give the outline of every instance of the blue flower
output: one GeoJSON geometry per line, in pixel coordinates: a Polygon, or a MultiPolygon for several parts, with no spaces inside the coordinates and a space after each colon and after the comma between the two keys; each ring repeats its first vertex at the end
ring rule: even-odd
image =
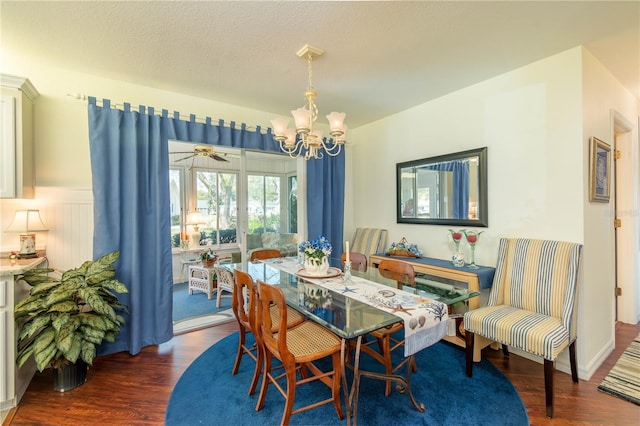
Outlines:
{"type": "Polygon", "coordinates": [[[325,257],[330,255],[332,251],[332,246],[324,236],[320,235],[316,240],[308,241],[303,242],[299,244],[299,249],[304,252],[305,256],[309,258],[320,260],[325,257]]]}

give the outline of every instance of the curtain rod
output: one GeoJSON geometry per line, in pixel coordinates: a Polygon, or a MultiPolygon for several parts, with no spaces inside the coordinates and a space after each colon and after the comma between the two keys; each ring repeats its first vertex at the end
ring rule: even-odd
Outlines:
{"type": "MultiPolygon", "coordinates": [[[[212,122],[221,122],[223,126],[236,128],[237,123],[233,121],[226,121],[222,119],[216,119],[209,117],[202,118],[192,114],[186,115],[176,111],[174,111],[174,118],[178,118],[187,121],[194,121],[202,124],[206,124],[208,119],[212,122]]],[[[89,95],[79,93],[68,93],[67,96],[76,100],[88,102],[89,95]]],[[[259,128],[261,134],[266,134],[269,132],[261,127],[247,125],[243,123],[244,129],[256,132],[259,128]]],[[[118,109],[122,109],[125,108],[125,104],[132,105],[131,103],[123,102],[116,102],[110,101],[110,105],[118,109]]],[[[140,106],[148,109],[152,108],[156,111],[169,111],[169,109],[163,108],[158,108],[141,105],[140,106]]],[[[103,107],[103,99],[96,98],[96,105],[102,107],[103,107]]]]}

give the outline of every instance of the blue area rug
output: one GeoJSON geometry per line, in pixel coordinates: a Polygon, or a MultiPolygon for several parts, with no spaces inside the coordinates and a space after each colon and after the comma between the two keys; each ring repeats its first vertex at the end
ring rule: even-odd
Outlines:
{"type": "MultiPolygon", "coordinates": [[[[188,282],[173,285],[173,319],[174,323],[190,318],[213,314],[225,310],[231,309],[231,303],[232,299],[229,297],[221,297],[221,308],[216,308],[216,294],[209,300],[206,293],[194,290],[192,295],[188,295],[188,282]]],[[[227,296],[229,293],[223,293],[223,296],[227,296]]]]}
{"type": "MultiPolygon", "coordinates": [[[[426,406],[424,414],[414,410],[407,396],[393,391],[389,398],[384,398],[384,382],[365,378],[361,382],[357,423],[365,426],[422,425],[529,425],[529,420],[525,407],[512,384],[487,359],[474,366],[472,379],[465,376],[465,350],[443,341],[417,354],[418,372],[412,375],[412,389],[417,400],[426,406]]],[[[259,390],[251,397],[247,394],[255,363],[245,355],[237,376],[230,375],[237,348],[238,333],[234,333],[209,348],[189,366],[177,383],[171,395],[165,415],[165,425],[169,426],[202,424],[211,425],[274,425],[280,423],[285,400],[274,387],[270,385],[264,407],[261,411],[255,411],[259,390]]],[[[332,403],[292,416],[291,425],[343,425],[347,422],[339,420],[332,403]]],[[[294,408],[302,405],[307,401],[322,399],[330,395],[329,389],[321,383],[310,383],[297,388],[294,408]]],[[[376,369],[380,365],[363,355],[361,365],[368,369],[376,369]]]]}

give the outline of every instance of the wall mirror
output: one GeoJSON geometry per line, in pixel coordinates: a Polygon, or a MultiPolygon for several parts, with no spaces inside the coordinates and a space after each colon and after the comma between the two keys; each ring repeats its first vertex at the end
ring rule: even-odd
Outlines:
{"type": "Polygon", "coordinates": [[[397,223],[404,223],[488,227],[487,182],[487,147],[400,163],[397,163],[397,223]]]}

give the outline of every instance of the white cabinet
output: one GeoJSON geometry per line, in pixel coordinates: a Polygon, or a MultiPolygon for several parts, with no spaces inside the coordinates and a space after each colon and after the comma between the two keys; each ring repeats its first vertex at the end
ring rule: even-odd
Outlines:
{"type": "Polygon", "coordinates": [[[45,260],[41,258],[31,259],[20,260],[12,264],[6,259],[0,259],[0,424],[3,424],[11,409],[15,407],[25,392],[36,370],[35,362],[31,360],[20,369],[16,369],[16,331],[14,319],[14,305],[27,296],[30,288],[24,281],[16,281],[15,277],[21,274],[25,271],[39,266],[45,260]]]}
{"type": "Polygon", "coordinates": [[[28,79],[0,73],[0,194],[0,198],[33,198],[34,193],[35,173],[33,114],[33,103],[39,94],[28,79]]]}

